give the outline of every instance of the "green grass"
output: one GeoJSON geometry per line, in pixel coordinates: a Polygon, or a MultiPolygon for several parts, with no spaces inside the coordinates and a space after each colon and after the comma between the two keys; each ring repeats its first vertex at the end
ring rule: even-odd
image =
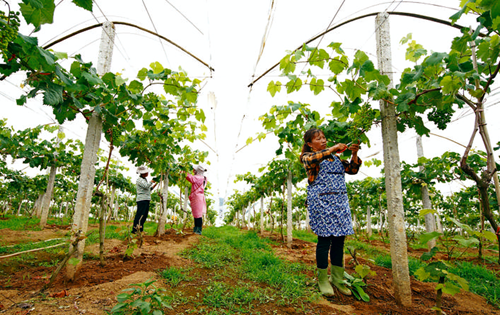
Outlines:
{"type": "MultiPolygon", "coordinates": [[[[11,246],[0,246],[0,255],[6,255],[10,254],[29,250],[33,249],[42,248],[54,245],[65,242],[65,240],[63,239],[59,239],[57,240],[52,240],[45,242],[34,242],[22,243],[11,246]]],[[[57,247],[56,248],[48,249],[54,251],[54,250],[58,251],[61,249],[57,247]]],[[[64,246],[63,244],[61,247],[64,246]]]]}
{"type": "MultiPolygon", "coordinates": [[[[469,285],[469,291],[478,295],[482,296],[487,299],[489,303],[499,308],[500,308],[500,283],[496,273],[493,272],[482,266],[467,262],[453,262],[452,260],[453,266],[448,271],[461,277],[468,281],[469,285]]],[[[421,267],[425,266],[426,263],[414,258],[409,257],[408,263],[409,267],[410,275],[413,275],[421,267]]],[[[375,256],[374,260],[377,265],[388,268],[392,268],[392,262],[389,255],[383,255],[375,256]]]]}
{"type": "Polygon", "coordinates": [[[481,266],[473,264],[469,262],[457,262],[454,267],[449,270],[451,272],[465,279],[469,282],[469,287],[470,291],[486,298],[489,302],[497,307],[500,307],[500,283],[497,274],[481,266]]]}
{"type": "Polygon", "coordinates": [[[7,228],[13,230],[26,230],[26,229],[39,231],[40,229],[38,225],[41,219],[37,218],[33,218],[29,219],[28,217],[22,217],[17,216],[7,215],[8,220],[0,220],[0,229],[4,229],[7,228]]]}
{"type": "MultiPolygon", "coordinates": [[[[181,255],[194,261],[198,267],[203,268],[202,274],[211,278],[209,279],[203,278],[208,287],[202,289],[200,305],[207,308],[205,314],[212,308],[217,308],[220,314],[231,313],[250,312],[252,305],[272,302],[278,305],[300,304],[316,298],[318,293],[310,285],[313,281],[304,274],[310,267],[303,264],[287,262],[274,255],[270,240],[260,238],[254,231],[244,232],[234,227],[225,226],[219,228],[209,227],[203,230],[203,237],[197,245],[184,251],[181,255]],[[232,283],[239,278],[237,284],[232,283]]],[[[173,286],[182,286],[182,281],[189,278],[183,277],[184,269],[169,268],[159,273],[173,286]]],[[[199,272],[195,272],[190,280],[193,280],[199,272]]]]}
{"type": "MultiPolygon", "coordinates": [[[[8,220],[0,220],[0,229],[4,229],[7,228],[13,230],[24,230],[28,229],[34,231],[40,231],[39,222],[40,224],[40,218],[34,217],[31,218],[23,216],[19,216],[7,215],[8,220]]],[[[71,223],[71,218],[64,218],[61,222],[61,219],[57,218],[50,218],[46,221],[48,225],[67,225],[71,223]]]]}
{"type": "Polygon", "coordinates": [[[170,267],[160,272],[160,276],[165,279],[166,279],[166,283],[167,283],[173,287],[174,287],[178,286],[180,282],[185,281],[189,281],[190,279],[187,275],[187,270],[185,270],[181,268],[170,267]]]}
{"type": "MultiPolygon", "coordinates": [[[[125,240],[130,233],[128,226],[124,226],[106,225],[105,239],[112,239],[125,240]]],[[[95,228],[87,231],[86,237],[87,235],[86,244],[88,245],[92,244],[99,243],[99,228],[95,228]]]]}
{"type": "Polygon", "coordinates": [[[293,238],[294,238],[309,242],[317,243],[317,237],[314,233],[306,231],[307,230],[293,230],[293,238]]]}

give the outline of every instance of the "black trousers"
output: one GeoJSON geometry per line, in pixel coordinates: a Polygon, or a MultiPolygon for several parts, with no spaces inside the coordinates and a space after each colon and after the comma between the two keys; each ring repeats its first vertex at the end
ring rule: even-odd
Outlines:
{"type": "Polygon", "coordinates": [[[200,227],[201,229],[203,221],[202,218],[194,218],[194,223],[195,227],[200,227]]]}
{"type": "Polygon", "coordinates": [[[136,230],[137,225],[140,225],[140,231],[143,232],[143,230],[144,224],[148,216],[149,210],[150,200],[143,200],[137,202],[137,211],[134,220],[133,226],[132,233],[137,233],[137,228],[136,230]]]}
{"type": "Polygon", "coordinates": [[[345,236],[341,236],[337,237],[333,236],[325,237],[318,236],[318,241],[316,249],[316,254],[317,268],[324,269],[328,268],[328,255],[330,252],[330,260],[332,265],[343,267],[343,263],[344,255],[343,256],[344,248],[344,244],[345,236]]]}

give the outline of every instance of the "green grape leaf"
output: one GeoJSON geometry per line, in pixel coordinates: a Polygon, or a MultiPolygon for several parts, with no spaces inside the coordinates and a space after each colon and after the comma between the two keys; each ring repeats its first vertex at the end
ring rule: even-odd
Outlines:
{"type": "Polygon", "coordinates": [[[433,247],[430,252],[423,253],[420,258],[423,261],[427,261],[431,259],[438,251],[438,249],[437,247],[433,247]]]}
{"type": "Polygon", "coordinates": [[[336,57],[330,61],[329,64],[329,69],[334,73],[338,75],[339,74],[345,69],[346,65],[346,64],[343,63],[340,58],[336,57]]]}
{"type": "Polygon", "coordinates": [[[419,211],[419,215],[420,217],[424,217],[428,214],[434,214],[438,212],[434,209],[422,209],[419,211]]]}
{"type": "Polygon", "coordinates": [[[434,232],[424,233],[420,234],[419,237],[420,244],[425,244],[432,240],[436,239],[437,238],[443,234],[436,231],[432,231],[434,232]]]}
{"type": "Polygon", "coordinates": [[[295,63],[291,61],[290,55],[286,55],[280,62],[280,70],[281,70],[286,74],[291,73],[295,71],[296,65],[295,63]]]}
{"type": "Polygon", "coordinates": [[[446,76],[441,80],[440,84],[441,85],[443,94],[452,94],[460,88],[462,84],[460,78],[455,76],[446,76]]]}
{"type": "Polygon", "coordinates": [[[19,4],[21,12],[24,18],[28,24],[31,24],[38,28],[43,24],[52,23],[55,7],[54,0],[25,0],[19,4]]]}
{"type": "Polygon", "coordinates": [[[447,277],[449,280],[457,282],[464,290],[469,291],[469,288],[468,281],[461,277],[457,275],[452,273],[448,273],[447,276],[447,277]]]}
{"type": "Polygon", "coordinates": [[[103,83],[103,81],[97,76],[87,72],[82,72],[82,76],[90,83],[88,84],[94,85],[98,85],[103,83]]]}
{"type": "Polygon", "coordinates": [[[414,276],[417,277],[420,281],[424,281],[429,278],[431,274],[429,272],[425,271],[424,267],[420,267],[414,274],[414,276]]]}
{"type": "Polygon", "coordinates": [[[133,80],[129,85],[128,87],[131,92],[136,93],[141,93],[144,88],[143,84],[140,82],[136,80],[133,80]]]}
{"type": "Polygon", "coordinates": [[[442,289],[443,293],[446,293],[452,295],[452,296],[460,292],[460,288],[457,286],[449,282],[446,282],[441,289],[442,289]]]}
{"type": "Polygon", "coordinates": [[[154,62],[150,64],[151,69],[152,69],[154,74],[158,74],[162,72],[164,69],[164,67],[158,62],[154,62]]]}
{"type": "Polygon", "coordinates": [[[484,237],[490,241],[495,242],[497,241],[497,237],[496,234],[490,231],[483,231],[483,233],[482,233],[484,237]]]}
{"type": "Polygon", "coordinates": [[[455,240],[461,245],[465,247],[471,247],[471,246],[479,244],[479,240],[477,238],[471,237],[468,239],[467,239],[462,236],[458,235],[453,238],[455,240]]]}
{"type": "Polygon", "coordinates": [[[314,92],[314,95],[318,95],[320,92],[324,90],[324,81],[321,79],[312,78],[310,85],[310,90],[314,92]]]}
{"type": "Polygon", "coordinates": [[[201,109],[197,111],[195,115],[196,120],[203,122],[205,122],[206,118],[206,117],[203,110],[202,111],[201,109]]]}
{"type": "Polygon", "coordinates": [[[139,70],[137,77],[140,81],[144,81],[147,76],[147,69],[145,68],[141,68],[143,69],[139,70]]]}
{"type": "Polygon", "coordinates": [[[45,91],[43,99],[44,99],[44,104],[49,105],[55,105],[59,104],[63,102],[63,87],[59,85],[52,83],[48,83],[48,87],[45,91]]]}
{"type": "Polygon", "coordinates": [[[427,66],[431,66],[439,64],[447,55],[446,53],[441,53],[435,52],[430,56],[426,58],[424,62],[427,66]]]}
{"type": "Polygon", "coordinates": [[[281,91],[281,83],[278,81],[276,81],[276,84],[274,81],[270,81],[268,85],[267,90],[271,95],[273,97],[274,97],[276,93],[281,91]]]}
{"type": "Polygon", "coordinates": [[[129,132],[133,131],[135,128],[135,124],[133,120],[127,120],[127,121],[125,125],[125,129],[129,132]]]}
{"type": "Polygon", "coordinates": [[[78,6],[88,11],[92,12],[93,1],[91,0],[72,0],[72,2],[76,4],[78,6]]]}

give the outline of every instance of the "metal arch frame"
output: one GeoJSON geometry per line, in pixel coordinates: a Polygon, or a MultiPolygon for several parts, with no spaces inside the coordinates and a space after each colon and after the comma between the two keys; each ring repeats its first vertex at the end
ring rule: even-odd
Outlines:
{"type": "MultiPolygon", "coordinates": [[[[452,24],[451,22],[423,15],[413,13],[403,12],[386,12],[390,15],[394,15],[405,16],[422,19],[449,26],[460,30],[465,27],[458,24],[452,24]]],[[[358,20],[377,15],[382,12],[375,12],[371,13],[357,17],[341,23],[328,29],[327,30],[312,38],[306,42],[304,44],[308,44],[326,34],[342,26],[358,20]]],[[[279,65],[279,62],[273,66],[266,71],[256,79],[250,83],[247,87],[251,87],[259,80],[279,65]]],[[[295,49],[294,52],[302,48],[303,44],[302,45],[295,49]]],[[[479,37],[485,37],[485,34],[479,33],[479,37]]]]}
{"type": "MultiPolygon", "coordinates": [[[[216,71],[212,67],[188,51],[179,45],[165,37],[157,33],[131,23],[118,21],[111,21],[112,24],[117,25],[122,25],[131,27],[136,28],[147,33],[154,35],[176,47],[190,56],[205,66],[211,71],[216,71]]],[[[99,23],[83,28],[65,36],[54,41],[42,47],[43,49],[47,49],[63,41],[81,33],[91,30],[98,27],[102,27],[103,23],[99,23]]]]}

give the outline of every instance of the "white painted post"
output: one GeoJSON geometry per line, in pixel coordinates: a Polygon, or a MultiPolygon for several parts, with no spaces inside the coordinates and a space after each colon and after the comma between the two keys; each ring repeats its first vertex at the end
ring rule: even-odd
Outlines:
{"type": "Polygon", "coordinates": [[[367,209],[367,214],[366,218],[367,224],[367,233],[368,237],[370,237],[372,236],[371,215],[371,206],[368,206],[367,209]]]}
{"type": "Polygon", "coordinates": [[[186,222],[187,218],[188,196],[189,198],[189,189],[186,185],[184,192],[184,209],[186,212],[184,212],[183,221],[184,222],[186,222]]]}
{"type": "MultiPolygon", "coordinates": [[[[430,200],[429,193],[427,185],[423,184],[421,188],[422,198],[423,209],[432,209],[432,205],[430,200]]],[[[426,232],[429,233],[436,231],[436,224],[434,215],[431,213],[425,215],[425,224],[426,232]]],[[[422,142],[422,136],[417,136],[416,144],[417,146],[417,154],[418,158],[424,157],[424,154],[422,142]]],[[[436,240],[434,239],[427,243],[429,252],[436,245],[436,240]]],[[[419,166],[419,171],[422,172],[425,168],[423,166],[419,166]]]]}
{"type": "MultiPolygon", "coordinates": [[[[113,184],[112,186],[110,199],[108,200],[109,212],[108,212],[106,217],[106,221],[109,222],[114,215],[115,217],[115,207],[114,209],[116,195],[116,188],[113,184]]],[[[115,219],[116,221],[116,216],[115,219]]]]}
{"type": "Polygon", "coordinates": [[[168,212],[167,205],[168,207],[167,201],[168,203],[168,192],[169,180],[168,176],[169,174],[168,169],[167,172],[163,175],[165,176],[163,180],[163,188],[162,192],[163,198],[162,208],[157,230],[158,230],[158,235],[162,235],[165,234],[165,226],[168,212]]]}
{"type": "Polygon", "coordinates": [[[21,210],[22,204],[23,204],[25,200],[24,199],[20,201],[18,208],[17,215],[20,216],[21,214],[21,210]]]}
{"type": "Polygon", "coordinates": [[[306,207],[306,230],[310,232],[311,232],[311,228],[309,222],[310,224],[310,218],[308,209],[306,207]]]}
{"type": "MultiPolygon", "coordinates": [[[[439,216],[439,212],[436,212],[437,229],[439,233],[443,233],[443,228],[440,215],[439,216]]],[[[461,232],[463,232],[462,229],[461,232]]]]}
{"type": "Polygon", "coordinates": [[[34,204],[34,215],[37,217],[41,217],[42,203],[44,196],[45,193],[40,193],[34,204]]]}
{"type": "MultiPolygon", "coordinates": [[[[47,222],[49,212],[50,208],[50,204],[52,199],[53,191],[57,169],[54,162],[50,168],[49,177],[47,186],[46,191],[42,200],[41,209],[41,214],[39,226],[43,230],[47,222]]],[[[62,133],[62,126],[59,126],[58,137],[57,135],[56,146],[57,148],[60,142],[59,133],[62,133]]],[[[57,156],[57,150],[54,154],[54,156],[57,156]]]]}
{"type": "Polygon", "coordinates": [[[264,231],[264,218],[263,220],[264,212],[264,197],[261,197],[260,200],[261,204],[260,211],[260,234],[262,235],[264,231]]]}
{"type": "MultiPolygon", "coordinates": [[[[102,129],[102,119],[95,110],[88,122],[88,125],[82,162],[81,166],[81,170],[72,227],[73,238],[79,230],[84,236],[87,230],[90,207],[93,191],[95,172],[95,164],[97,160],[97,153],[100,144],[102,129]]],[[[110,22],[105,22],[102,27],[101,42],[100,42],[97,72],[101,76],[110,70],[115,32],[114,25],[110,22]]],[[[82,263],[85,244],[85,238],[78,243],[78,247],[72,258],[78,259],[78,264],[67,264],[66,271],[66,277],[71,281],[75,279],[76,274],[82,263]]],[[[71,244],[69,250],[71,253],[73,247],[71,244]]]]}
{"type": "Polygon", "coordinates": [[[292,209],[292,174],[291,170],[288,171],[287,182],[287,247],[290,248],[292,247],[293,237],[293,230],[292,209]]]}
{"type": "MultiPolygon", "coordinates": [[[[401,186],[400,165],[395,107],[393,104],[384,101],[380,101],[380,107],[382,122],[382,132],[383,142],[385,178],[387,198],[388,210],[389,232],[390,238],[394,294],[397,303],[403,306],[408,306],[412,303],[407,252],[407,247],[401,186]]],[[[393,82],[392,73],[392,64],[389,19],[388,12],[378,14],[375,20],[378,64],[381,73],[388,76],[391,82],[393,82]]]]}

